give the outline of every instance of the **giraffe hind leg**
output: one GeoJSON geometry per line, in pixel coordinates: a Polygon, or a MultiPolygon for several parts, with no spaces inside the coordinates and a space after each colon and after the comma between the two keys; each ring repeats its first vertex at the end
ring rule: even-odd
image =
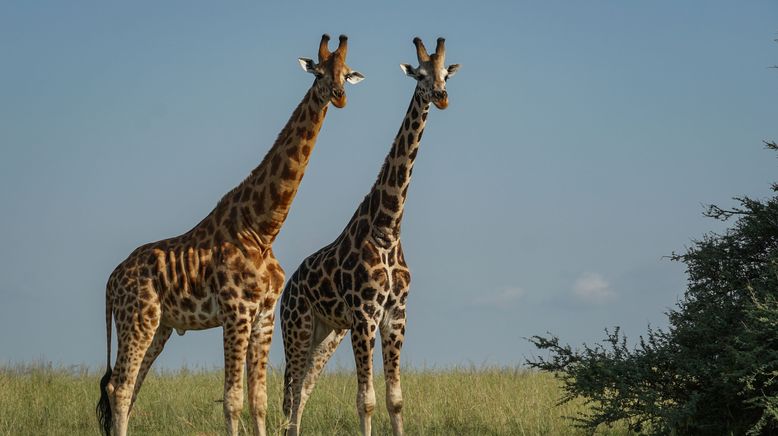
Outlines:
{"type": "Polygon", "coordinates": [[[314,324],[314,339],[304,372],[302,376],[302,390],[300,394],[301,403],[300,414],[302,414],[302,408],[310,396],[315,386],[317,380],[332,355],[347,333],[345,329],[334,330],[317,319],[314,324]]]}
{"type": "Polygon", "coordinates": [[[346,330],[334,330],[319,320],[315,320],[313,327],[313,339],[310,344],[306,359],[302,371],[298,371],[299,377],[299,383],[295,385],[295,389],[293,392],[295,410],[293,410],[293,414],[294,418],[293,422],[298,432],[300,427],[302,415],[306,404],[324,367],[344,337],[347,332],[346,330]]]}
{"type": "Polygon", "coordinates": [[[140,389],[150,368],[163,349],[172,332],[172,328],[168,326],[159,326],[148,349],[147,349],[140,367],[136,381],[130,406],[130,412],[131,412],[137,398],[140,389]]]}
{"type": "Polygon", "coordinates": [[[298,412],[303,373],[313,337],[312,315],[307,304],[301,297],[297,296],[297,290],[294,281],[290,281],[282,297],[281,318],[282,336],[284,344],[285,358],[284,387],[284,396],[283,403],[284,415],[288,421],[288,427],[284,433],[288,436],[295,436],[300,434],[298,412]]]}
{"type": "Polygon", "coordinates": [[[142,362],[147,350],[151,344],[159,323],[159,317],[144,318],[138,308],[132,314],[128,314],[129,322],[117,322],[116,327],[118,339],[118,349],[116,362],[109,384],[114,390],[108,389],[113,415],[113,427],[115,436],[125,436],[127,432],[129,414],[136,381],[142,362]]]}

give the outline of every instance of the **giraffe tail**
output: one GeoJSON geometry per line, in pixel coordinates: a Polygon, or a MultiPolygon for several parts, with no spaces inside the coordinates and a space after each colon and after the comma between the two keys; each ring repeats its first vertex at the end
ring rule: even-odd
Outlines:
{"type": "Polygon", "coordinates": [[[112,311],[112,303],[111,299],[107,294],[106,299],[106,322],[107,344],[107,368],[105,373],[100,381],[100,398],[97,404],[96,409],[97,418],[102,431],[106,436],[110,435],[112,427],[112,412],[107,390],[107,386],[112,375],[111,359],[112,311]]]}

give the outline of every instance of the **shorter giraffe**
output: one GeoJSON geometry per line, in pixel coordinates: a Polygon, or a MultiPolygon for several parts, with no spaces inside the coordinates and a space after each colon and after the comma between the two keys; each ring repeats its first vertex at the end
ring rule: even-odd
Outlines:
{"type": "Polygon", "coordinates": [[[339,237],[333,242],[305,259],[289,280],[282,295],[280,312],[286,360],[283,409],[290,422],[287,435],[298,435],[304,407],[324,366],[350,329],[358,380],[357,405],[362,435],[371,434],[371,417],[376,403],[372,377],[372,357],[376,334],[380,330],[386,388],[386,401],[394,436],[403,435],[401,411],[403,405],[399,373],[400,353],[404,338],[406,321],[406,301],[409,289],[410,273],[405,261],[400,240],[400,226],[413,166],[431,103],[442,110],[448,106],[446,82],[458,69],[459,65],[444,66],[445,54],[444,38],[438,38],[436,52],[429,56],[420,38],[414,38],[420,66],[400,65],[407,75],[418,81],[410,104],[397,135],[375,183],[339,237]]]}

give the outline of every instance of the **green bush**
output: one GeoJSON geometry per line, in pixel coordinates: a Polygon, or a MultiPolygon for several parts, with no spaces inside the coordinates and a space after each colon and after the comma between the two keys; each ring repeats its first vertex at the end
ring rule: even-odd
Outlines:
{"type": "MultiPolygon", "coordinates": [[[[757,435],[778,433],[778,185],[773,184],[773,198],[763,200],[737,197],[738,207],[730,210],[711,205],[704,215],[718,220],[735,222],[722,234],[709,234],[697,241],[683,254],[672,254],[671,259],[685,263],[689,281],[684,296],[675,309],[668,312],[669,326],[666,330],[650,329],[636,346],[630,347],[618,328],[608,332],[602,344],[591,346],[584,344],[579,351],[563,344],[554,335],[534,336],[529,340],[549,355],[526,362],[532,367],[553,372],[563,381],[564,390],[563,403],[579,397],[591,405],[590,411],[573,418],[578,426],[591,430],[622,421],[634,432],[651,434],[714,435],[757,435]]],[[[778,145],[769,142],[767,148],[778,151],[778,145]]]]}

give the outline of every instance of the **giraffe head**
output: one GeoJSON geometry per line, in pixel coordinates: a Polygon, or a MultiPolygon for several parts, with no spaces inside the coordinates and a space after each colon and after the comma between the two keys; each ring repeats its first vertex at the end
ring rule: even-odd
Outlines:
{"type": "Polygon", "coordinates": [[[352,70],[346,63],[347,47],[347,35],[340,35],[338,48],[331,53],[328,47],[329,35],[324,34],[321,39],[318,52],[318,64],[308,58],[299,58],[299,62],[303,69],[316,77],[314,84],[317,93],[323,100],[332,102],[335,107],[344,108],[347,100],[344,86],[346,81],[353,84],[358,83],[365,78],[360,72],[352,70]]]}
{"type": "Polygon", "coordinates": [[[459,64],[453,64],[445,67],[445,39],[441,37],[437,39],[436,53],[429,55],[421,39],[417,37],[412,40],[416,48],[419,67],[415,68],[408,64],[399,65],[406,75],[417,80],[417,86],[416,93],[425,102],[431,102],[439,109],[445,109],[448,105],[448,97],[446,89],[446,81],[456,73],[460,66],[459,64]]]}

